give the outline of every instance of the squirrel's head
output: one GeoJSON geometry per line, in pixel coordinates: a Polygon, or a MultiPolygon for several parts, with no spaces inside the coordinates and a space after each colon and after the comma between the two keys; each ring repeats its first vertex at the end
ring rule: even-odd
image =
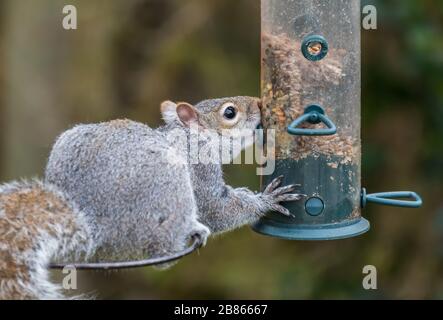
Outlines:
{"type": "Polygon", "coordinates": [[[166,123],[173,123],[180,126],[193,129],[197,128],[199,133],[199,137],[203,138],[208,143],[212,144],[217,151],[219,146],[225,150],[229,150],[230,162],[241,153],[241,151],[254,143],[254,133],[261,121],[260,106],[261,104],[259,98],[247,97],[234,97],[230,98],[224,98],[205,100],[193,106],[187,103],[174,103],[170,101],[163,102],[161,106],[161,112],[166,123]],[[222,136],[229,139],[218,139],[222,136]]]}
{"type": "Polygon", "coordinates": [[[260,101],[257,97],[238,97],[224,98],[205,100],[199,103],[194,106],[188,103],[181,102],[177,103],[166,101],[162,103],[161,110],[163,117],[166,123],[177,122],[184,127],[188,127],[193,123],[198,125],[205,129],[215,130],[218,132],[234,129],[243,130],[249,130],[253,131],[260,123],[260,101]]]}

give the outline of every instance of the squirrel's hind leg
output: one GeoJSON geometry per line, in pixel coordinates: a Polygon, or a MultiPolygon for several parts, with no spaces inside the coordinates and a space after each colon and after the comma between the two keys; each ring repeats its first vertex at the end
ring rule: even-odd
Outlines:
{"type": "MultiPolygon", "coordinates": [[[[195,236],[199,236],[204,246],[210,234],[210,229],[198,221],[195,208],[193,206],[191,214],[183,212],[172,215],[165,221],[161,225],[157,230],[154,235],[148,246],[148,250],[151,257],[163,257],[182,252],[184,250],[189,247],[195,236]]],[[[162,264],[154,266],[158,269],[166,269],[176,264],[178,261],[162,264]]]]}

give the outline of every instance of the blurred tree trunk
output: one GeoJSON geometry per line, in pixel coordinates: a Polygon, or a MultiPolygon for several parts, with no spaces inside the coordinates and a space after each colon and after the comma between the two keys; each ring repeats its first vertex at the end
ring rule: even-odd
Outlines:
{"type": "Polygon", "coordinates": [[[2,134],[5,145],[2,149],[4,177],[8,179],[15,179],[23,176],[27,177],[42,174],[48,153],[55,137],[73,123],[81,121],[96,121],[105,117],[112,117],[114,108],[111,76],[112,70],[112,49],[115,32],[126,14],[137,0],[125,1],[107,1],[103,0],[91,1],[72,0],[68,3],[76,6],[78,15],[78,30],[64,30],[62,26],[63,15],[62,10],[66,3],[52,0],[4,0],[2,11],[4,18],[4,58],[3,62],[5,79],[3,123],[2,134]]]}
{"type": "MultiPolygon", "coordinates": [[[[142,0],[135,6],[125,22],[124,22],[115,42],[115,68],[113,74],[117,103],[119,108],[118,113],[149,121],[160,120],[159,112],[147,115],[146,109],[147,105],[157,111],[161,101],[168,99],[181,99],[180,94],[189,96],[191,91],[198,99],[202,95],[204,88],[199,88],[200,92],[189,90],[189,80],[185,83],[174,78],[180,68],[188,70],[186,79],[192,79],[196,75],[195,65],[191,67],[180,60],[183,53],[183,44],[197,37],[193,34],[204,27],[210,20],[220,5],[221,1],[183,0],[142,0]]],[[[212,43],[206,43],[206,47],[213,47],[212,43]]],[[[200,56],[196,53],[195,57],[200,56]]]]}

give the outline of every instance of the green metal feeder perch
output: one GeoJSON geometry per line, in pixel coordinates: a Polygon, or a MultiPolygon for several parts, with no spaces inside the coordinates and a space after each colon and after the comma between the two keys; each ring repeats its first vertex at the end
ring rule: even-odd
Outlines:
{"type": "Polygon", "coordinates": [[[287,239],[302,240],[328,240],[352,237],[365,233],[370,227],[369,222],[361,216],[361,211],[367,203],[416,208],[423,203],[415,192],[393,192],[369,194],[361,186],[361,140],[360,135],[361,83],[360,0],[262,0],[262,74],[263,126],[265,130],[275,130],[275,170],[273,174],[262,178],[262,186],[266,186],[276,176],[285,175],[285,184],[299,183],[308,196],[305,201],[285,204],[295,217],[291,218],[271,212],[252,227],[261,234],[287,239]]]}

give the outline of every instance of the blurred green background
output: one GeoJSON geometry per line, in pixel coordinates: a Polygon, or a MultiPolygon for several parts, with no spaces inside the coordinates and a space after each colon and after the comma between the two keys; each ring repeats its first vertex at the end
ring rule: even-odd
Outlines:
{"type": "MultiPolygon", "coordinates": [[[[362,1],[376,6],[379,14],[378,31],[362,31],[363,63],[362,135],[363,139],[363,184],[370,192],[409,189],[423,195],[424,205],[419,211],[369,205],[363,214],[373,223],[370,232],[358,238],[331,242],[292,242],[261,236],[246,228],[214,238],[198,253],[185,258],[169,271],[159,271],[151,268],[118,272],[83,272],[79,274],[80,289],[75,293],[92,292],[103,298],[241,298],[245,299],[372,298],[443,298],[443,2],[438,0],[362,1]],[[378,268],[378,290],[367,291],[362,288],[362,268],[370,263],[378,268]]],[[[114,118],[129,118],[156,126],[160,124],[159,103],[166,99],[194,102],[210,97],[242,95],[259,95],[260,57],[260,9],[258,0],[0,0],[0,173],[2,181],[42,175],[48,152],[57,135],[76,123],[103,121],[114,118]],[[63,5],[74,4],[78,10],[78,31],[66,31],[61,26],[63,5]]],[[[228,166],[225,171],[228,182],[236,186],[248,186],[257,191],[259,182],[253,166],[228,166]]]]}

